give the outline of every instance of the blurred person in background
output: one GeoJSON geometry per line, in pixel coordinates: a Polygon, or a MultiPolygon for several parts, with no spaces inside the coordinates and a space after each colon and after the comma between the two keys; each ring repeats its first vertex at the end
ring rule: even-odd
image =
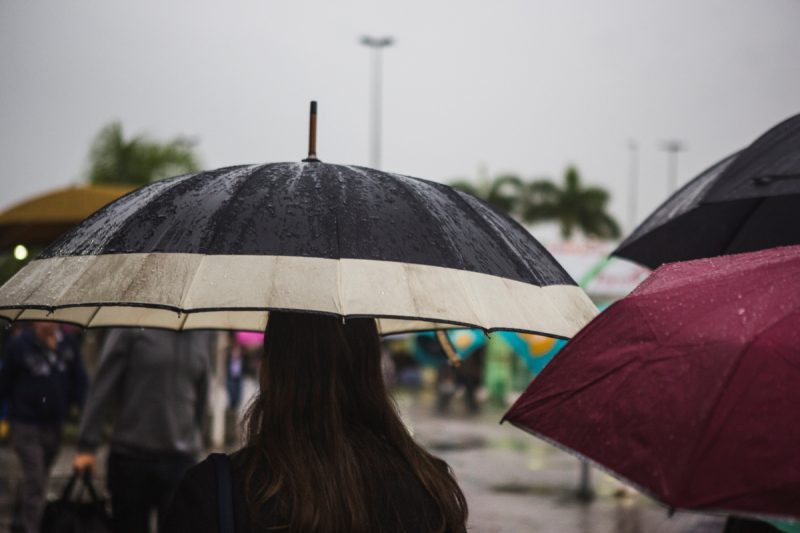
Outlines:
{"type": "Polygon", "coordinates": [[[26,533],[38,532],[51,468],[60,447],[63,425],[71,409],[82,407],[87,387],[87,379],[78,345],[74,337],[63,334],[59,324],[51,322],[34,322],[17,336],[8,339],[0,373],[0,403],[7,402],[10,422],[11,444],[21,462],[23,475],[21,494],[22,527],[26,533]]]}
{"type": "Polygon", "coordinates": [[[95,470],[96,451],[102,442],[106,423],[111,420],[112,430],[107,469],[107,485],[111,498],[114,532],[149,532],[151,512],[156,509],[160,526],[178,483],[185,471],[195,463],[196,455],[202,450],[202,427],[206,409],[214,334],[203,331],[178,332],[152,329],[131,328],[110,330],[103,347],[99,367],[87,399],[79,430],[78,451],[72,463],[76,471],[95,470]]]}
{"type": "Polygon", "coordinates": [[[489,401],[497,407],[505,408],[507,404],[507,397],[510,390],[513,378],[512,363],[514,356],[513,347],[499,334],[490,334],[485,353],[485,384],[488,391],[489,401]]]}
{"type": "Polygon", "coordinates": [[[227,366],[226,385],[228,396],[228,408],[235,411],[240,407],[242,392],[242,380],[244,372],[245,359],[242,346],[234,332],[230,332],[230,345],[227,355],[227,366]]]}
{"type": "MultiPolygon", "coordinates": [[[[10,339],[15,338],[22,334],[23,328],[20,323],[15,323],[0,329],[0,339],[2,339],[2,344],[0,347],[0,371],[4,362],[2,355],[5,351],[5,347],[10,339]]],[[[8,401],[0,396],[0,441],[4,441],[8,438],[9,434],[8,407],[8,401]]]]}
{"type": "Polygon", "coordinates": [[[437,399],[436,409],[439,414],[444,414],[449,411],[451,399],[461,391],[463,392],[464,404],[469,414],[476,414],[480,412],[480,407],[476,395],[478,389],[482,383],[486,348],[485,344],[473,348],[467,353],[460,352],[462,357],[460,364],[456,365],[451,364],[437,338],[430,336],[420,336],[417,341],[425,346],[425,350],[438,358],[440,362],[437,372],[437,379],[436,383],[437,399]]]}
{"type": "MultiPolygon", "coordinates": [[[[230,504],[236,531],[345,532],[466,532],[467,503],[447,464],[416,444],[401,420],[381,375],[381,347],[375,320],[364,318],[342,320],[338,317],[273,311],[269,316],[260,373],[260,392],[248,412],[246,446],[230,457],[230,482],[220,486],[231,494],[230,504]]],[[[177,492],[166,524],[171,532],[211,533],[220,530],[217,467],[225,481],[223,464],[209,458],[188,471],[177,492]]]]}

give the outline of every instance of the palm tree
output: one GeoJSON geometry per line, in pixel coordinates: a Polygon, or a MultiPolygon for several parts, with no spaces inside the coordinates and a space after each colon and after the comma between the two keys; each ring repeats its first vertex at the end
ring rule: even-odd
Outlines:
{"type": "Polygon", "coordinates": [[[525,183],[517,176],[508,174],[499,176],[493,179],[483,178],[479,180],[477,184],[464,180],[460,180],[450,183],[452,187],[482,199],[494,207],[510,215],[519,215],[521,204],[520,202],[525,183]]]}
{"type": "Polygon", "coordinates": [[[181,136],[165,143],[154,142],[141,134],[126,141],[120,122],[112,122],[102,129],[93,142],[89,156],[90,166],[87,176],[91,184],[133,184],[142,185],[174,175],[195,171],[199,169],[198,159],[194,153],[192,141],[181,136]]]}
{"type": "Polygon", "coordinates": [[[605,209],[610,195],[605,189],[598,187],[584,187],[581,183],[580,174],[575,166],[569,166],[565,172],[563,186],[560,187],[546,180],[535,181],[527,183],[522,217],[525,222],[536,222],[548,220],[556,220],[560,223],[562,237],[570,239],[577,228],[587,236],[608,239],[618,238],[620,234],[619,225],[605,209]]]}

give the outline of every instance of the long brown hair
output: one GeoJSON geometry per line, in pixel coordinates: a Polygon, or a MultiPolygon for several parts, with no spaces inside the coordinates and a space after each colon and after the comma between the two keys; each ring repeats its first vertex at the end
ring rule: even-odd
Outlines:
{"type": "Polygon", "coordinates": [[[260,375],[261,392],[249,409],[246,419],[246,495],[251,513],[256,521],[261,509],[269,503],[283,519],[286,531],[365,532],[385,530],[369,499],[386,491],[386,480],[375,479],[375,465],[393,465],[397,469],[410,469],[438,507],[438,518],[431,528],[437,531],[464,532],[467,518],[467,503],[447,464],[428,453],[415,443],[401,420],[385,386],[381,371],[380,342],[375,321],[371,319],[347,319],[309,314],[272,312],[269,318],[260,375]]]}

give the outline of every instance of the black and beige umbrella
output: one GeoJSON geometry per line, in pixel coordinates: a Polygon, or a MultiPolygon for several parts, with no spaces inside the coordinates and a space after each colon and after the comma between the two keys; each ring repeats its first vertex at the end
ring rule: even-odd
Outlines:
{"type": "Polygon", "coordinates": [[[213,328],[263,330],[270,309],[325,313],[344,317],[375,316],[383,333],[468,326],[487,330],[508,329],[569,338],[596,314],[595,306],[549,253],[524,228],[476,198],[437,183],[360,167],[328,164],[316,160],[313,154],[304,162],[237,166],[167,179],[138,189],[99,211],[62,237],[0,289],[0,316],[13,320],[51,319],[87,326],[139,326],[181,329],[213,328]]]}

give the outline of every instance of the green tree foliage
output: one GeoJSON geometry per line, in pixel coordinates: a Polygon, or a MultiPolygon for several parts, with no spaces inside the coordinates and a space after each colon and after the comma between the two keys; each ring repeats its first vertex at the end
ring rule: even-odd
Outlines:
{"type": "Polygon", "coordinates": [[[481,198],[491,205],[526,223],[554,221],[559,223],[562,235],[566,239],[571,238],[577,229],[587,236],[605,239],[611,239],[620,237],[619,225],[607,211],[609,193],[601,187],[586,187],[582,184],[578,170],[571,166],[566,169],[562,186],[545,179],[526,181],[514,175],[503,175],[493,180],[483,179],[476,185],[464,180],[451,183],[453,187],[481,198]]]}
{"type": "Polygon", "coordinates": [[[494,207],[504,212],[511,214],[516,214],[519,210],[521,206],[520,202],[523,198],[524,183],[518,176],[512,175],[502,175],[494,179],[484,177],[475,184],[466,180],[460,180],[449,184],[455,188],[461,190],[484,200],[494,207]]]}
{"type": "Polygon", "coordinates": [[[562,186],[556,188],[548,194],[549,198],[546,202],[548,214],[559,222],[562,235],[565,239],[569,239],[573,234],[574,230],[579,229],[587,236],[608,239],[618,238],[620,234],[620,229],[618,224],[606,210],[610,195],[605,189],[598,187],[586,187],[581,183],[580,174],[573,165],[566,169],[562,186]]]}
{"type": "Polygon", "coordinates": [[[90,149],[89,160],[88,181],[93,184],[128,184],[143,185],[166,177],[199,170],[198,160],[193,150],[193,142],[183,137],[177,137],[165,143],[159,143],[141,135],[126,140],[120,122],[114,122],[105,126],[96,137],[90,149]]]}

